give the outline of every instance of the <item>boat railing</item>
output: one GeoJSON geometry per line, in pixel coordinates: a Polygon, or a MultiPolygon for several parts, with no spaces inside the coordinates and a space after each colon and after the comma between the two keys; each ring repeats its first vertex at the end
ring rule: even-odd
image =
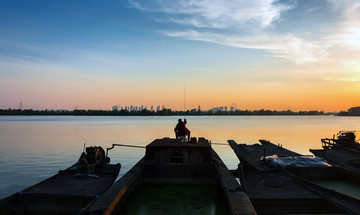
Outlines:
{"type": "Polygon", "coordinates": [[[322,144],[322,148],[325,149],[332,149],[337,143],[338,142],[334,139],[326,138],[322,139],[321,140],[322,144]]]}

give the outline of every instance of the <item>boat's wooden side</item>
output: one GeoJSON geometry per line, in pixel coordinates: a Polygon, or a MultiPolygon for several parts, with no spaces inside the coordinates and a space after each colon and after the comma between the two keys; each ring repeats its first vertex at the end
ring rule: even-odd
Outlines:
{"type": "Polygon", "coordinates": [[[178,140],[165,138],[155,140],[146,147],[146,153],[143,159],[141,160],[98,199],[86,212],[86,214],[114,214],[119,212],[138,185],[144,183],[177,184],[217,184],[221,189],[221,195],[226,199],[229,210],[232,214],[256,214],[247,196],[242,192],[239,184],[223,163],[220,158],[212,149],[210,144],[206,141],[200,141],[197,143],[180,143],[178,140]]]}
{"type": "Polygon", "coordinates": [[[214,159],[217,163],[216,168],[217,168],[217,172],[220,176],[220,180],[219,183],[222,189],[224,195],[227,200],[228,206],[232,214],[236,215],[245,214],[256,214],[255,210],[248,197],[238,182],[233,176],[217,154],[213,150],[214,155],[214,159]]]}
{"type": "Polygon", "coordinates": [[[96,174],[90,175],[90,177],[81,176],[79,177],[75,177],[76,172],[70,168],[64,171],[59,171],[59,173],[41,182],[12,195],[0,201],[0,214],[77,214],[81,209],[85,209],[114,183],[120,169],[120,164],[110,164],[97,167],[96,174]]]}

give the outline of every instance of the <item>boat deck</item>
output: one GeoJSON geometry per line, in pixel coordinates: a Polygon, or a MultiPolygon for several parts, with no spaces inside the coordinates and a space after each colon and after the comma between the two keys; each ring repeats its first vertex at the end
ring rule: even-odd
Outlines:
{"type": "Polygon", "coordinates": [[[260,160],[263,157],[269,156],[276,155],[280,157],[292,157],[301,156],[301,154],[288,150],[278,145],[276,145],[268,141],[264,140],[259,140],[261,144],[255,144],[251,145],[243,144],[238,144],[233,140],[228,140],[229,144],[234,151],[238,158],[242,163],[245,167],[249,167],[261,171],[274,169],[265,165],[264,161],[260,160]]]}
{"type": "Polygon", "coordinates": [[[355,171],[360,172],[360,153],[358,153],[344,149],[340,148],[336,148],[332,149],[310,149],[310,152],[314,154],[315,156],[319,157],[323,157],[329,163],[334,166],[340,166],[346,169],[349,169],[355,171]]]}
{"type": "Polygon", "coordinates": [[[228,141],[240,161],[239,168],[239,175],[241,183],[258,214],[357,214],[359,201],[350,197],[334,191],[323,188],[308,181],[311,179],[328,177],[333,178],[344,177],[345,173],[338,168],[326,166],[306,167],[294,167],[280,168],[272,166],[270,167],[260,158],[275,155],[279,157],[299,157],[299,154],[283,148],[268,141],[260,140],[261,144],[245,145],[247,144],[238,144],[232,140],[228,141]]]}
{"type": "Polygon", "coordinates": [[[52,177],[1,200],[0,207],[1,214],[78,214],[80,210],[86,208],[113,184],[120,170],[120,164],[109,164],[97,168],[96,174],[91,174],[90,177],[82,175],[83,176],[76,176],[76,171],[72,170],[77,165],[74,165],[66,170],[62,171],[52,177]]]}
{"type": "Polygon", "coordinates": [[[113,174],[119,171],[120,165],[106,165],[101,167],[96,174],[91,177],[77,176],[79,177],[74,176],[75,172],[73,171],[61,171],[56,175],[46,180],[26,189],[22,191],[22,193],[33,194],[51,195],[84,196],[95,196],[100,194],[108,188],[114,181],[117,175],[118,174],[113,174]],[[105,184],[108,187],[104,187],[105,184]]]}
{"type": "Polygon", "coordinates": [[[272,170],[274,171],[263,172],[265,171],[248,171],[245,175],[245,181],[244,185],[246,192],[250,199],[258,198],[271,199],[316,199],[320,199],[321,197],[307,189],[304,189],[304,186],[286,173],[282,171],[272,170]]]}

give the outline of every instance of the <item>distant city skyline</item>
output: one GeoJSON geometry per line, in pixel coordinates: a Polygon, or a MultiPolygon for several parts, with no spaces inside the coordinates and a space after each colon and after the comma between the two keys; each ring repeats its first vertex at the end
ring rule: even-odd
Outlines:
{"type": "Polygon", "coordinates": [[[321,110],[327,112],[346,110],[350,107],[360,106],[360,5],[358,1],[346,0],[291,0],[241,0],[225,1],[203,0],[158,0],[154,1],[126,0],[95,1],[49,0],[30,1],[26,0],[5,0],[0,2],[0,109],[19,107],[37,109],[108,109],[116,102],[137,105],[161,104],[173,110],[193,109],[200,105],[204,110],[236,103],[239,109],[300,110],[321,110]]]}
{"type": "MultiPolygon", "coordinates": [[[[173,111],[184,111],[184,107],[181,109],[174,109],[170,107],[165,107],[165,105],[149,105],[149,107],[146,105],[123,105],[117,104],[103,109],[97,108],[94,109],[90,108],[85,108],[77,106],[73,108],[39,108],[33,107],[29,105],[24,105],[21,101],[17,107],[0,107],[0,109],[19,109],[24,110],[28,109],[37,110],[55,110],[59,111],[64,110],[62,111],[81,110],[116,110],[139,111],[146,110],[153,111],[157,111],[166,109],[170,109],[173,111]]],[[[242,111],[247,110],[251,111],[260,110],[283,111],[288,111],[286,110],[295,111],[323,111],[329,113],[336,113],[342,111],[347,111],[352,108],[357,107],[355,108],[359,107],[355,105],[347,107],[339,111],[333,110],[335,111],[326,111],[318,109],[304,110],[294,110],[289,106],[283,109],[272,109],[260,108],[256,109],[246,108],[239,108],[237,104],[234,103],[228,106],[226,105],[218,106],[214,107],[214,106],[208,108],[204,108],[200,105],[193,107],[185,108],[185,111],[192,111],[196,110],[216,112],[219,111],[223,112],[240,110],[242,111]]]]}
{"type": "Polygon", "coordinates": [[[163,104],[162,106],[158,105],[154,108],[154,107],[152,104],[148,110],[147,106],[141,105],[138,106],[134,105],[125,105],[123,106],[119,105],[115,105],[110,108],[114,111],[115,110],[119,110],[136,111],[140,111],[144,110],[157,111],[164,110],[165,108],[165,107],[163,104]]]}

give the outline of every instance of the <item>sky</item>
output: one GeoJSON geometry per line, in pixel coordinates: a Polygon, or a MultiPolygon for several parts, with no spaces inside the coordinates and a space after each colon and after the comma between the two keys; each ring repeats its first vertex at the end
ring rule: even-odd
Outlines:
{"type": "Polygon", "coordinates": [[[204,110],[220,106],[235,106],[240,109],[256,110],[260,109],[281,110],[320,110],[328,112],[346,110],[351,107],[360,105],[360,1],[348,0],[203,0],[75,0],[0,0],[0,109],[19,108],[21,103],[23,109],[111,109],[113,105],[162,106],[176,110],[199,108],[204,110]]]}

